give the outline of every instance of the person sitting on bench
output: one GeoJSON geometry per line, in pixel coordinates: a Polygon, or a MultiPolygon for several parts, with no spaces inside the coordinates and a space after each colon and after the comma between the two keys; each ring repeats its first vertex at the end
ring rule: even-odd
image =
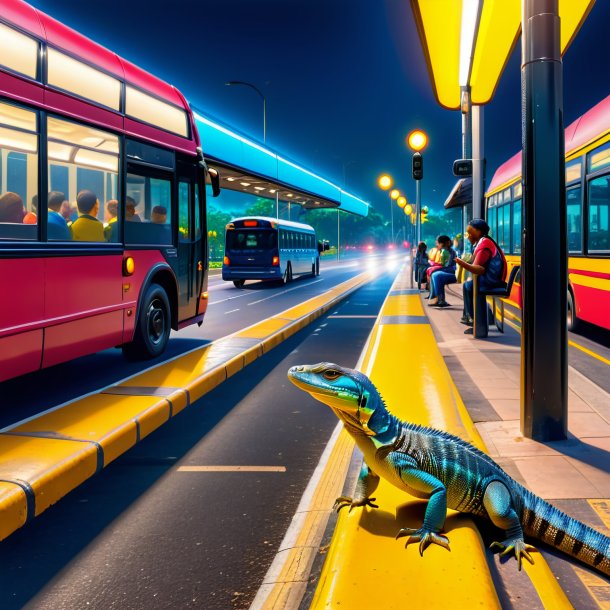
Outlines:
{"type": "Polygon", "coordinates": [[[455,251],[451,246],[452,241],[450,237],[446,235],[439,235],[437,238],[437,245],[441,251],[440,262],[440,267],[432,272],[430,276],[430,285],[429,306],[446,307],[450,306],[445,299],[445,286],[456,282],[456,260],[457,256],[455,251]]]}
{"type": "MultiPolygon", "coordinates": [[[[505,284],[507,266],[504,254],[499,246],[489,235],[490,226],[482,219],[472,219],[467,228],[467,238],[474,248],[472,264],[456,257],[456,263],[474,275],[478,275],[479,288],[484,291],[505,284]]],[[[473,282],[471,279],[463,283],[464,310],[461,322],[472,327],[474,316],[473,291],[473,282]]],[[[474,329],[468,328],[464,334],[472,334],[474,329]]]]}

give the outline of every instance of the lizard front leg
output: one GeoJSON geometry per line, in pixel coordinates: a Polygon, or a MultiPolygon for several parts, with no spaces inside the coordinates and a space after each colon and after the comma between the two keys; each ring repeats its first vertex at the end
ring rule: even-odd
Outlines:
{"type": "Polygon", "coordinates": [[[503,557],[513,552],[518,562],[518,569],[521,570],[523,557],[533,564],[534,560],[527,551],[537,550],[532,546],[525,543],[521,524],[517,514],[514,509],[509,491],[501,481],[493,481],[487,486],[483,499],[483,504],[488,515],[493,524],[506,532],[507,539],[502,543],[496,541],[491,544],[490,549],[499,548],[503,557]]]}
{"type": "Polygon", "coordinates": [[[361,469],[357,483],[354,497],[345,496],[341,496],[336,499],[333,508],[338,512],[344,507],[349,506],[349,512],[355,507],[367,505],[378,509],[378,505],[374,504],[375,498],[370,497],[377,487],[379,483],[380,477],[374,473],[364,461],[361,469]]]}
{"type": "Polygon", "coordinates": [[[412,543],[420,542],[419,549],[421,557],[426,548],[431,544],[436,544],[450,551],[448,538],[440,533],[444,525],[447,509],[446,489],[443,483],[430,474],[418,469],[415,460],[403,454],[394,454],[390,458],[399,471],[401,479],[408,489],[422,495],[429,496],[429,501],[426,507],[423,524],[420,529],[402,528],[398,533],[396,538],[409,535],[405,547],[412,543]]]}

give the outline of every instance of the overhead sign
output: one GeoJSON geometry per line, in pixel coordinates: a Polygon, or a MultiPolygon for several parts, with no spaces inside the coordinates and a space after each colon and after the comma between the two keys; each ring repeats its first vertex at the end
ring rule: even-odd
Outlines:
{"type": "Polygon", "coordinates": [[[453,172],[454,176],[461,177],[467,177],[472,176],[473,164],[472,160],[468,159],[460,159],[454,161],[453,166],[453,172]]]}

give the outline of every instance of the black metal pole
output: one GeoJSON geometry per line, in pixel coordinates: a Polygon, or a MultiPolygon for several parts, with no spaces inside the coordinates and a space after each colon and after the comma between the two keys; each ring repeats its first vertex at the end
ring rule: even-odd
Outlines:
{"type": "Polygon", "coordinates": [[[558,14],[558,0],[522,0],[522,77],[523,197],[522,276],[521,425],[524,436],[541,441],[559,440],[567,438],[567,330],[566,326],[567,264],[562,72],[560,49],[560,20],[558,14]]]}

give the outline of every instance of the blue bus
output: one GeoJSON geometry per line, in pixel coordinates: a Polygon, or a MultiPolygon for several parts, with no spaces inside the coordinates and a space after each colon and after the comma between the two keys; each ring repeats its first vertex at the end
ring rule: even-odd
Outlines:
{"type": "Polygon", "coordinates": [[[243,217],[234,219],[226,226],[225,253],[222,269],[222,278],[226,281],[232,281],[236,287],[242,288],[246,280],[278,280],[285,284],[291,281],[294,276],[308,274],[314,276],[319,274],[319,256],[322,246],[318,246],[314,229],[310,225],[264,217],[243,217]]]}

